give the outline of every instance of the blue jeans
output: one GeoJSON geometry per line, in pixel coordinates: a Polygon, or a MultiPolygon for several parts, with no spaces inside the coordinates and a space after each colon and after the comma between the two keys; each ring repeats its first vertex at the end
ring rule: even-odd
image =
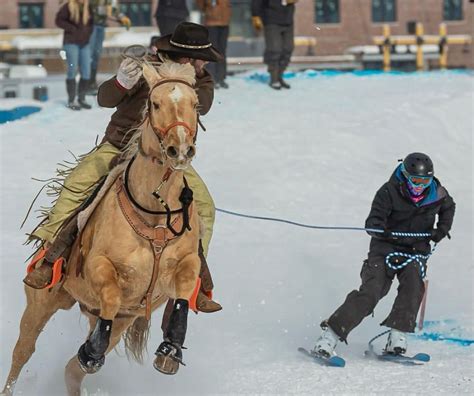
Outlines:
{"type": "Polygon", "coordinates": [[[98,68],[103,46],[103,42],[105,37],[105,27],[101,25],[94,25],[92,34],[90,39],[89,44],[91,48],[91,70],[97,70],[98,68]]]}
{"type": "Polygon", "coordinates": [[[79,67],[81,79],[88,80],[90,79],[91,63],[90,45],[88,44],[85,46],[81,47],[75,44],[65,44],[63,47],[66,53],[67,67],[67,79],[74,79],[76,76],[79,67]]]}

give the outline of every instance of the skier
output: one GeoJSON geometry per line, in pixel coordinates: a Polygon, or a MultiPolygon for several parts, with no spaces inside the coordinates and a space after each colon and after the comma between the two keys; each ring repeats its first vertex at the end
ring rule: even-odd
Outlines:
{"type": "MultiPolygon", "coordinates": [[[[335,348],[339,340],[346,342],[349,333],[367,316],[372,313],[379,300],[387,294],[396,274],[399,282],[398,293],[389,316],[380,324],[391,328],[384,353],[399,355],[407,351],[407,333],[414,332],[417,313],[424,294],[424,284],[421,274],[425,272],[415,260],[400,268],[406,258],[396,253],[413,255],[420,254],[426,256],[431,252],[430,239],[437,243],[447,236],[452,226],[455,210],[455,204],[452,198],[434,175],[433,163],[427,154],[413,153],[408,155],[393,173],[390,179],[376,193],[366,224],[366,228],[383,230],[383,233],[367,232],[372,236],[368,256],[363,264],[361,272],[362,283],[359,289],[349,293],[344,303],[326,320],[321,323],[322,333],[313,349],[313,353],[328,358],[335,355],[335,348]],[[393,236],[391,231],[399,231],[409,233],[431,233],[431,238],[399,237],[393,236]],[[392,253],[390,260],[391,266],[386,265],[386,256],[392,253]],[[437,214],[438,220],[434,229],[437,214]]],[[[424,268],[427,260],[422,260],[424,268]]]]}

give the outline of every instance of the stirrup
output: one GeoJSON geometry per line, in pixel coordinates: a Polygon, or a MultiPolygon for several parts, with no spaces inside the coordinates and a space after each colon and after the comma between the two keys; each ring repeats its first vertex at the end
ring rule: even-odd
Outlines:
{"type": "MultiPolygon", "coordinates": [[[[49,289],[57,285],[61,281],[63,265],[65,261],[63,257],[60,257],[54,262],[52,267],[53,271],[52,277],[50,283],[43,288],[45,289],[49,289]]],[[[42,248],[39,252],[31,261],[27,268],[27,272],[28,274],[35,270],[35,267],[38,262],[45,257],[47,250],[48,249],[42,248]]]]}
{"type": "Polygon", "coordinates": [[[47,251],[48,250],[43,247],[42,247],[36,256],[33,257],[31,261],[27,267],[27,274],[35,270],[35,267],[38,262],[45,257],[45,255],[47,251]]]}

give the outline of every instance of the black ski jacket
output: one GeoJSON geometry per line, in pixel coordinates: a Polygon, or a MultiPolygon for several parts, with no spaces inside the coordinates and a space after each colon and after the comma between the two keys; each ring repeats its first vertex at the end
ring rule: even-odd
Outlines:
{"type": "MultiPolygon", "coordinates": [[[[398,167],[391,176],[390,180],[378,190],[373,201],[370,213],[366,221],[366,228],[382,229],[391,231],[412,232],[432,232],[436,222],[436,227],[442,234],[444,238],[451,229],[455,211],[455,204],[448,192],[440,183],[438,179],[434,178],[433,182],[424,193],[425,197],[419,202],[415,204],[410,198],[404,177],[398,167]]],[[[383,237],[379,234],[368,232],[372,237],[370,244],[369,256],[384,256],[393,252],[413,253],[427,255],[430,251],[430,238],[398,237],[383,237]]]]}

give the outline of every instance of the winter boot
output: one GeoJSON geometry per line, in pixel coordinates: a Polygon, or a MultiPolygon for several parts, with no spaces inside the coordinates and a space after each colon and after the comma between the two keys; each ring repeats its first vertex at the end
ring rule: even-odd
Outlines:
{"type": "Polygon", "coordinates": [[[327,358],[331,357],[331,356],[335,355],[334,351],[339,339],[339,338],[329,326],[325,325],[322,329],[323,329],[321,335],[317,341],[315,346],[312,351],[327,358]]]}
{"type": "Polygon", "coordinates": [[[85,101],[85,96],[87,91],[89,87],[89,80],[82,79],[81,78],[79,82],[78,97],[78,101],[81,108],[86,109],[91,109],[92,106],[85,101]]]}
{"type": "Polygon", "coordinates": [[[68,97],[68,102],[67,107],[68,107],[73,110],[80,110],[81,108],[79,104],[75,101],[76,93],[76,80],[74,79],[66,79],[66,85],[68,97]]]}
{"type": "Polygon", "coordinates": [[[56,238],[53,242],[47,249],[44,259],[37,264],[41,265],[32,271],[22,280],[27,285],[35,289],[42,289],[46,287],[51,283],[53,275],[53,264],[61,257],[67,260],[69,256],[71,247],[77,235],[78,228],[77,225],[77,218],[72,218],[60,231],[56,238]]]}
{"type": "Polygon", "coordinates": [[[280,90],[281,88],[281,83],[279,79],[279,72],[278,68],[271,67],[273,68],[269,68],[268,70],[270,74],[270,79],[269,86],[274,89],[276,90],[280,90]]]}
{"type": "Polygon", "coordinates": [[[222,88],[227,89],[229,88],[229,85],[223,80],[219,82],[219,86],[222,88]]]}
{"type": "Polygon", "coordinates": [[[90,95],[97,95],[98,89],[98,85],[96,80],[97,74],[97,70],[95,69],[91,69],[91,76],[89,82],[89,86],[87,92],[90,95]]]}
{"type": "Polygon", "coordinates": [[[284,70],[286,69],[279,69],[279,76],[278,80],[280,83],[281,87],[286,89],[290,89],[291,87],[286,81],[285,82],[283,78],[284,70]]]}
{"type": "Polygon", "coordinates": [[[407,349],[407,338],[405,333],[398,330],[392,328],[389,333],[387,343],[384,352],[390,354],[400,355],[405,353],[407,349]]]}

